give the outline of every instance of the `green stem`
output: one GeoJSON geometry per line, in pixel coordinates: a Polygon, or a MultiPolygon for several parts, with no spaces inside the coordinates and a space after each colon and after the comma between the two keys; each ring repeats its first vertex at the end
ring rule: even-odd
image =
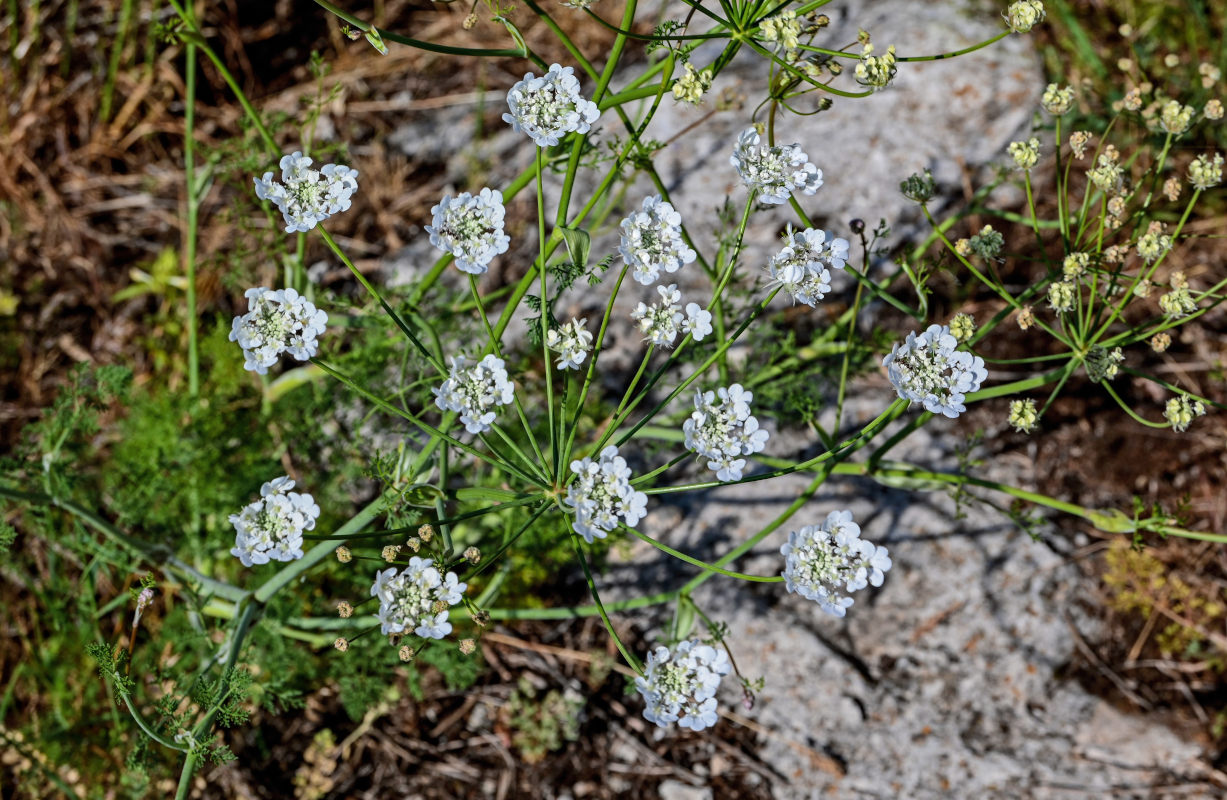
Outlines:
{"type": "Polygon", "coordinates": [[[726,570],[683,553],[639,531],[633,527],[623,524],[619,526],[643,541],[680,560],[709,572],[752,582],[773,583],[781,582],[785,579],[781,576],[759,576],[726,570]]]}

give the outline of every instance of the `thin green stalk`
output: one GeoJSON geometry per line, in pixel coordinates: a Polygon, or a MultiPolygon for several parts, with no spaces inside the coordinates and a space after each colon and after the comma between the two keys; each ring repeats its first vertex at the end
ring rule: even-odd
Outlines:
{"type": "MultiPolygon", "coordinates": [[[[521,402],[519,393],[513,393],[513,403],[525,434],[537,458],[537,463],[542,470],[541,475],[548,483],[548,475],[545,471],[545,458],[538,444],[521,402]]],[[[478,290],[476,275],[469,275],[469,283],[477,312],[493,347],[494,355],[499,358],[503,358],[499,339],[495,337],[494,333],[478,290]]],[[[547,370],[551,367],[548,359],[545,366],[547,370]]]]}
{"type": "Polygon", "coordinates": [[[558,472],[558,455],[562,444],[557,440],[554,413],[553,377],[548,342],[550,308],[547,281],[547,268],[543,176],[544,166],[542,149],[537,146],[535,155],[537,160],[536,191],[539,251],[540,319],[541,343],[546,384],[546,398],[548,422],[551,450],[549,469],[553,471],[551,477],[556,479],[558,472]]]}
{"type": "Polygon", "coordinates": [[[448,371],[435,355],[426,348],[417,336],[403,319],[388,303],[345,254],[326,230],[321,224],[318,229],[325,242],[334,253],[347,267],[359,282],[366,290],[381,306],[402,332],[418,350],[435,368],[440,374],[447,375],[448,371]]]}
{"type": "Polygon", "coordinates": [[[643,666],[624,644],[613,626],[609,616],[601,600],[581,544],[579,535],[571,532],[571,537],[574,548],[583,570],[595,606],[605,627],[627,664],[639,674],[643,674],[643,666]]]}
{"type": "Polygon", "coordinates": [[[639,531],[633,527],[622,524],[619,527],[632,534],[641,540],[680,560],[709,572],[752,582],[771,583],[783,582],[784,578],[780,575],[772,576],[760,576],[730,571],[693,557],[679,551],[639,531]]]}

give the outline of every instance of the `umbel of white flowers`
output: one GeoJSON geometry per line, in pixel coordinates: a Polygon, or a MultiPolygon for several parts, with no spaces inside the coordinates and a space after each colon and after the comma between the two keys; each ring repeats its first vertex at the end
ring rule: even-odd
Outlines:
{"type": "Polygon", "coordinates": [[[683,425],[686,448],[707,459],[707,466],[717,473],[717,478],[722,481],[736,481],[741,479],[746,460],[741,457],[762,451],[768,438],[768,431],[759,427],[757,419],[749,412],[753,394],[737,384],[707,392],[697,391],[694,398],[695,409],[683,425]]]}
{"type": "Polygon", "coordinates": [[[658,279],[662,269],[671,274],[695,260],[697,254],[683,241],[680,215],[670,203],[663,201],[660,196],[651,196],[644,199],[640,210],[633,212],[621,222],[622,235],[619,252],[627,266],[632,268],[632,277],[641,284],[650,285],[658,279]]]}
{"type": "Polygon", "coordinates": [[[888,371],[888,376],[900,398],[921,403],[926,411],[954,418],[966,410],[964,403],[966,394],[978,390],[987,373],[982,358],[956,349],[958,342],[947,326],[933,324],[921,334],[909,333],[904,344],[896,343],[882,362],[888,371]]]}
{"type": "Polygon", "coordinates": [[[788,201],[793,191],[800,191],[806,195],[813,195],[823,183],[822,171],[809,161],[807,155],[798,144],[779,146],[769,146],[761,144],[761,136],[755,128],[747,128],[739,137],[730,160],[747,187],[758,192],[757,199],[764,204],[782,204],[788,201]]]}
{"type": "Polygon", "coordinates": [[[461,271],[472,274],[482,274],[488,271],[490,261],[508,250],[510,239],[504,232],[504,208],[501,192],[484,187],[476,197],[466,191],[454,198],[446,194],[437,206],[432,207],[433,223],[425,227],[433,246],[454,256],[456,265],[461,271]]]}
{"type": "Polygon", "coordinates": [[[843,270],[848,258],[849,242],[841,238],[828,238],[825,231],[810,228],[797,232],[789,225],[785,233],[786,245],[770,259],[768,268],[773,284],[777,284],[795,300],[813,307],[831,290],[829,268],[843,270]]]}
{"type": "Polygon", "coordinates": [[[571,462],[570,467],[576,477],[569,487],[564,502],[575,511],[575,519],[572,525],[574,531],[582,536],[590,544],[597,538],[603,538],[617,526],[619,520],[633,528],[646,513],[647,494],[635,490],[630,483],[631,471],[615,446],[610,445],[600,452],[599,460],[594,461],[589,457],[571,462]]]}
{"type": "Polygon", "coordinates": [[[600,114],[599,106],[581,96],[579,83],[572,68],[553,64],[545,74],[539,77],[529,72],[507,92],[507,100],[510,112],[503,114],[503,120],[511,124],[516,131],[525,133],[540,147],[556,146],[567,133],[587,133],[600,114]]]}
{"type": "Polygon", "coordinates": [[[689,333],[696,342],[712,333],[712,314],[695,303],[688,303],[682,313],[681,294],[676,284],[655,287],[661,299],[650,306],[641,301],[631,315],[647,342],[660,347],[671,347],[679,332],[689,333]]]}
{"type": "Polygon", "coordinates": [[[274,203],[283,215],[287,233],[310,231],[320,222],[332,215],[350,209],[352,195],[357,189],[357,170],[342,165],[328,164],[317,170],[311,168],[313,160],[298,151],[281,158],[282,182],[273,179],[274,172],[266,172],[263,177],[253,179],[257,197],[274,203]]]}
{"type": "Polygon", "coordinates": [[[502,359],[489,354],[473,365],[462,355],[452,357],[452,366],[449,378],[439,387],[431,390],[436,396],[436,403],[441,409],[460,413],[460,419],[469,433],[478,434],[488,431],[496,416],[495,408],[514,402],[514,387],[510,381],[502,359]]]}
{"type": "Polygon", "coordinates": [[[303,532],[314,528],[321,510],[310,494],[289,491],[295,486],[295,481],[287,477],[279,477],[262,485],[260,492],[261,498],[245,507],[237,514],[230,515],[229,520],[236,532],[235,547],[230,551],[247,567],[277,561],[291,561],[303,557],[303,532]]]}
{"type": "Polygon", "coordinates": [[[327,315],[291,288],[276,291],[265,288],[251,288],[244,293],[250,303],[248,313],[234,318],[229,339],[238,342],[245,356],[245,369],[264,375],[284,351],[299,360],[307,360],[318,352],[317,338],[326,329],[327,315]]]}
{"type": "Polygon", "coordinates": [[[886,549],[860,538],[860,528],[853,520],[851,510],[831,511],[822,525],[810,525],[790,533],[788,542],[780,548],[787,560],[783,574],[788,591],[797,593],[818,603],[824,612],[842,618],[854,600],[847,595],[871,585],[878,587],[882,585],[885,573],[893,566],[886,549]]]}
{"type": "Polygon", "coordinates": [[[712,726],[717,722],[717,705],[716,694],[722,678],[731,671],[731,665],[726,652],[692,639],[678,643],[673,649],[661,646],[649,653],[643,675],[635,679],[635,686],[645,700],[644,717],[662,728],[674,723],[697,732],[712,726]]]}
{"type": "Polygon", "coordinates": [[[392,568],[378,572],[370,591],[372,597],[378,597],[380,605],[376,616],[380,622],[382,634],[402,633],[409,630],[424,638],[442,639],[452,631],[448,609],[461,601],[468,584],[458,581],[455,573],[449,572],[444,576],[432,560],[414,556],[402,571],[392,568]]]}

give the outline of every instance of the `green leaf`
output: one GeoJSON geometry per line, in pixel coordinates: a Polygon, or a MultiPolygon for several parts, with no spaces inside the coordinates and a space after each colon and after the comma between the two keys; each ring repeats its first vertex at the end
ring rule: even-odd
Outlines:
{"type": "Polygon", "coordinates": [[[1103,509],[1089,511],[1086,516],[1089,522],[1101,531],[1113,533],[1133,533],[1137,528],[1136,521],[1122,512],[1118,509],[1103,509]]]}
{"type": "Polygon", "coordinates": [[[587,266],[591,245],[591,238],[589,233],[582,229],[561,227],[560,231],[572,262],[580,272],[587,266]]]}
{"type": "Polygon", "coordinates": [[[494,20],[502,23],[518,46],[521,57],[527,57],[529,52],[528,48],[522,34],[511,20],[501,15],[494,17],[494,20]]]}
{"type": "Polygon", "coordinates": [[[313,364],[289,370],[281,375],[269,384],[264,393],[269,403],[274,403],[293,390],[301,386],[322,378],[325,374],[322,369],[313,364]]]}
{"type": "Polygon", "coordinates": [[[429,484],[414,484],[401,493],[401,500],[407,504],[415,507],[434,508],[436,499],[444,499],[444,492],[436,486],[429,484]]]}
{"type": "Polygon", "coordinates": [[[365,31],[365,39],[382,55],[386,55],[388,51],[377,29],[373,26],[365,31]]]}

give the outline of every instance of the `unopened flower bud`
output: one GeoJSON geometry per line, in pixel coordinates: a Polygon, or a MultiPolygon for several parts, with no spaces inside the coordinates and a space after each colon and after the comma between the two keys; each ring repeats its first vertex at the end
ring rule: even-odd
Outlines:
{"type": "Polygon", "coordinates": [[[340,618],[350,618],[355,610],[350,603],[343,601],[338,603],[337,607],[340,618]]]}
{"type": "Polygon", "coordinates": [[[1022,330],[1027,330],[1034,325],[1035,319],[1031,306],[1027,305],[1018,310],[1017,315],[1017,323],[1022,330]]]}
{"type": "Polygon", "coordinates": [[[385,561],[390,563],[395,561],[401,549],[399,545],[390,545],[383,547],[381,555],[385,561]]]}
{"type": "Polygon", "coordinates": [[[415,655],[415,651],[409,645],[404,645],[399,648],[398,655],[401,661],[406,662],[412,661],[415,655]]]}
{"type": "Polygon", "coordinates": [[[347,652],[349,648],[349,641],[343,637],[338,637],[334,643],[334,647],[341,652],[347,652]]]}
{"type": "Polygon", "coordinates": [[[1171,343],[1171,337],[1169,333],[1165,332],[1160,332],[1151,338],[1150,345],[1153,351],[1157,353],[1163,353],[1168,349],[1171,343]]]}
{"type": "Polygon", "coordinates": [[[481,559],[481,554],[479,549],[475,546],[471,546],[466,548],[463,554],[464,558],[472,564],[477,565],[481,559]]]}
{"type": "Polygon", "coordinates": [[[345,546],[340,546],[336,548],[335,553],[337,558],[340,563],[349,563],[352,559],[352,554],[349,548],[345,546]]]}
{"type": "Polygon", "coordinates": [[[421,525],[418,531],[418,535],[422,542],[429,543],[434,534],[434,529],[429,523],[421,525]]]}
{"type": "Polygon", "coordinates": [[[468,638],[460,641],[459,646],[460,652],[464,655],[470,655],[476,650],[476,643],[474,639],[468,638]]]}

